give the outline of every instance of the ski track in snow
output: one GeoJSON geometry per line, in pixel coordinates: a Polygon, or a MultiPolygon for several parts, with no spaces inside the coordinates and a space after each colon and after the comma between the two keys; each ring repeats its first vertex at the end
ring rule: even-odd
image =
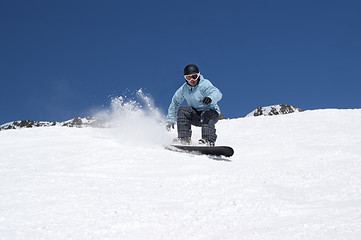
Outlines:
{"type": "MultiPolygon", "coordinates": [[[[231,145],[236,152],[230,161],[215,160],[205,156],[174,152],[163,148],[176,135],[175,131],[157,136],[155,140],[139,131],[132,135],[136,128],[125,129],[120,127],[102,129],[88,128],[69,128],[55,127],[0,131],[0,239],[306,239],[361,239],[361,109],[343,110],[327,109],[270,117],[243,118],[219,121],[217,125],[218,145],[231,145]]],[[[200,128],[193,127],[193,141],[199,140],[200,128]]]]}

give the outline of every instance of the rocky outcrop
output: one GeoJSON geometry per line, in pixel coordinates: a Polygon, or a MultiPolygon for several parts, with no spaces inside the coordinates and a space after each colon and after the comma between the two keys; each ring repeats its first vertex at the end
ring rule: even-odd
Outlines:
{"type": "Polygon", "coordinates": [[[221,113],[219,117],[219,121],[220,120],[228,119],[221,113]]]}
{"type": "Polygon", "coordinates": [[[34,121],[28,120],[16,121],[4,124],[0,126],[0,131],[4,130],[15,129],[25,128],[44,127],[54,126],[75,127],[105,127],[106,125],[106,121],[89,116],[90,117],[82,118],[77,117],[67,121],[62,122],[52,121],[34,121]]]}
{"type": "Polygon", "coordinates": [[[264,107],[259,107],[247,115],[246,117],[259,116],[270,116],[287,114],[297,112],[302,112],[303,110],[297,107],[289,105],[281,104],[277,105],[276,105],[264,107]]]}

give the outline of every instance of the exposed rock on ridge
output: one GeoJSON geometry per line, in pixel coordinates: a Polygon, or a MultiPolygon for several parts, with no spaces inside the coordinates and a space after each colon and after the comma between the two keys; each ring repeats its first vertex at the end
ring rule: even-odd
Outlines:
{"type": "Polygon", "coordinates": [[[4,124],[0,126],[0,131],[4,130],[15,129],[25,128],[42,127],[56,126],[77,127],[106,127],[106,121],[89,116],[90,117],[82,118],[76,117],[76,118],[66,121],[62,122],[54,121],[34,121],[28,120],[16,121],[4,124]]]}
{"type": "Polygon", "coordinates": [[[247,115],[246,117],[259,116],[267,116],[280,115],[292,113],[297,112],[302,112],[303,110],[297,107],[289,105],[281,104],[272,106],[264,107],[259,107],[247,115]]]}

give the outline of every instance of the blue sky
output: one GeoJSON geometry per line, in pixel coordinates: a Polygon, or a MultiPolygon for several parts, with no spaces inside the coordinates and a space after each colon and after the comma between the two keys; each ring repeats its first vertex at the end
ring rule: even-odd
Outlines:
{"type": "Polygon", "coordinates": [[[215,1],[137,1],[133,0],[121,1],[40,1],[0,0],[0,103],[0,124],[15,120],[53,120],[62,121],[78,116],[87,116],[97,109],[109,106],[110,98],[134,92],[141,88],[154,99],[156,105],[166,114],[172,95],[183,82],[183,68],[190,63],[198,65],[202,74],[223,92],[223,98],[219,104],[224,115],[230,118],[243,117],[257,107],[283,103],[296,106],[305,110],[329,108],[360,108],[361,70],[361,1],[259,1],[255,0],[215,1]]]}

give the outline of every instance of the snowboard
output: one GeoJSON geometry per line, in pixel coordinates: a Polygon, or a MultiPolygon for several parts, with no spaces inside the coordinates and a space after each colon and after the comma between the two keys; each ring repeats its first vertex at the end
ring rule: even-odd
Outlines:
{"type": "Polygon", "coordinates": [[[201,154],[217,156],[222,156],[229,157],[233,155],[234,154],[234,150],[231,147],[227,146],[205,146],[199,145],[201,146],[193,145],[186,145],[172,144],[171,147],[172,148],[178,149],[184,151],[192,153],[192,152],[201,154]]]}

